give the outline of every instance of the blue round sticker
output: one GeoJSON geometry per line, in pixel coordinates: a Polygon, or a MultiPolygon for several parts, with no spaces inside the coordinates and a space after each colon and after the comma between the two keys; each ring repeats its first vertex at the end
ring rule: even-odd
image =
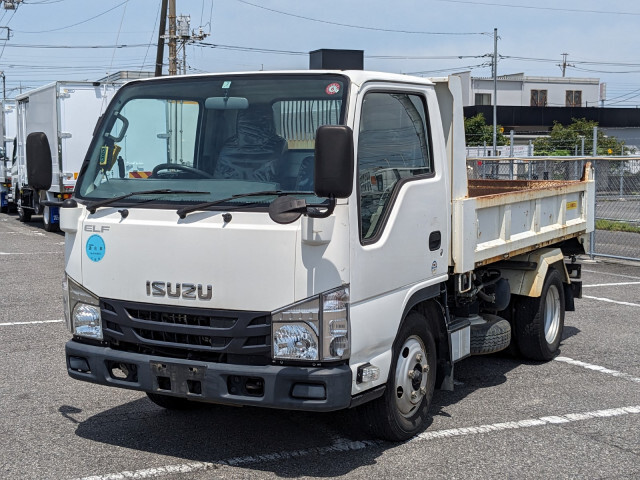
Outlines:
{"type": "Polygon", "coordinates": [[[104,241],[101,236],[93,234],[87,241],[86,246],[86,252],[89,259],[95,262],[99,262],[104,257],[105,253],[105,245],[104,241]]]}

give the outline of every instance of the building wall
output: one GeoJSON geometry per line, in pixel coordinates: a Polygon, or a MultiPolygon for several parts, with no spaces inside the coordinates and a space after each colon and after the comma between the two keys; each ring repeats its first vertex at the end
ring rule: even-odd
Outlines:
{"type": "Polygon", "coordinates": [[[528,77],[529,79],[525,84],[523,95],[523,101],[522,106],[530,106],[531,90],[547,90],[547,106],[566,107],[566,93],[568,90],[577,91],[581,91],[581,104],[576,106],[586,107],[587,106],[598,106],[599,96],[599,79],[555,78],[546,79],[542,78],[528,77]]]}
{"type": "MultiPolygon", "coordinates": [[[[502,80],[498,79],[497,84],[497,93],[498,105],[521,105],[522,99],[522,81],[506,80],[502,80]]],[[[475,105],[475,93],[481,93],[490,94],[492,99],[494,90],[493,81],[492,79],[472,79],[472,90],[470,97],[471,105],[475,105]]]]}
{"type": "MultiPolygon", "coordinates": [[[[531,90],[547,90],[547,107],[566,107],[567,90],[581,91],[581,101],[579,107],[598,106],[599,98],[599,79],[593,78],[551,77],[541,77],[525,76],[521,73],[497,78],[497,105],[504,106],[531,106],[531,90]]],[[[458,74],[462,79],[464,106],[476,105],[476,94],[487,94],[493,97],[494,86],[492,78],[477,78],[471,77],[469,72],[458,74]]]]}

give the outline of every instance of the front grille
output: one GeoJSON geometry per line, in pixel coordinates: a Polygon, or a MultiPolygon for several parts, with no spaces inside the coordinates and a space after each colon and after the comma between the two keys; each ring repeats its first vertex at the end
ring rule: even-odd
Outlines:
{"type": "Polygon", "coordinates": [[[220,328],[229,328],[233,327],[238,318],[219,317],[201,314],[192,314],[134,309],[127,308],[127,313],[133,318],[149,321],[163,323],[220,328]]]}
{"type": "Polygon", "coordinates": [[[266,364],[270,362],[271,317],[268,312],[217,310],[183,307],[150,305],[109,300],[102,300],[101,305],[105,341],[114,349],[167,357],[189,359],[221,363],[250,364],[266,364]]]}

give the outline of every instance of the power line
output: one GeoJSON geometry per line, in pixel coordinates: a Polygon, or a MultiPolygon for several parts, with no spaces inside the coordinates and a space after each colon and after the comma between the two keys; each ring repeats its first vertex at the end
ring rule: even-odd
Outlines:
{"type": "Polygon", "coordinates": [[[124,48],[139,48],[143,47],[145,48],[157,45],[154,43],[132,44],[101,45],[55,45],[33,44],[13,44],[8,45],[9,48],[24,48],[47,49],[101,49],[124,48]]]}
{"type": "Polygon", "coordinates": [[[69,28],[88,22],[105,14],[127,3],[130,0],[125,0],[125,1],[101,13],[82,21],[66,26],[48,30],[38,31],[25,31],[13,30],[19,33],[25,33],[34,34],[45,33],[63,30],[69,28]]]}
{"type": "Polygon", "coordinates": [[[417,31],[391,29],[372,27],[341,23],[313,18],[273,9],[252,3],[245,0],[235,0],[241,3],[265,10],[283,15],[289,16],[310,21],[338,26],[358,29],[396,33],[427,35],[488,35],[488,32],[439,32],[417,31]]]}
{"type": "MultiPolygon", "coordinates": [[[[412,72],[407,72],[406,75],[426,75],[445,72],[449,72],[453,70],[452,68],[447,68],[445,69],[441,69],[424,71],[412,72]]],[[[484,63],[480,64],[472,65],[456,67],[455,70],[467,69],[482,68],[487,67],[491,65],[490,63],[484,63]]]]}
{"type": "Polygon", "coordinates": [[[504,3],[464,0],[435,0],[440,2],[466,4],[489,6],[493,6],[513,8],[555,11],[559,11],[575,13],[590,13],[614,15],[629,15],[640,16],[640,12],[630,12],[599,10],[576,9],[552,7],[546,7],[526,5],[516,5],[504,3]]]}
{"type": "MultiPolygon", "coordinates": [[[[640,67],[640,63],[616,62],[596,61],[576,60],[572,60],[574,63],[584,65],[593,65],[616,66],[621,66],[640,67]]],[[[525,61],[548,62],[557,62],[557,59],[538,58],[530,57],[512,56],[504,55],[500,55],[499,58],[501,59],[520,60],[525,61]]]]}

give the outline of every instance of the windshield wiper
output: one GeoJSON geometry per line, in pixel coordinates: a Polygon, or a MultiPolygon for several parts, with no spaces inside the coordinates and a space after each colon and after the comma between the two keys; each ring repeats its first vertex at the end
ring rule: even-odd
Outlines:
{"type": "Polygon", "coordinates": [[[176,212],[181,219],[185,218],[187,214],[191,213],[198,210],[202,210],[223,203],[240,198],[258,196],[263,196],[272,195],[283,196],[297,194],[313,195],[315,193],[308,191],[293,191],[271,190],[266,191],[262,191],[238,194],[226,198],[185,207],[178,209],[176,212]]]}
{"type": "Polygon", "coordinates": [[[167,194],[209,194],[210,192],[199,191],[164,189],[157,189],[155,190],[148,190],[128,193],[120,196],[102,200],[87,205],[88,213],[94,214],[98,208],[103,207],[127,198],[138,195],[167,194]]]}

